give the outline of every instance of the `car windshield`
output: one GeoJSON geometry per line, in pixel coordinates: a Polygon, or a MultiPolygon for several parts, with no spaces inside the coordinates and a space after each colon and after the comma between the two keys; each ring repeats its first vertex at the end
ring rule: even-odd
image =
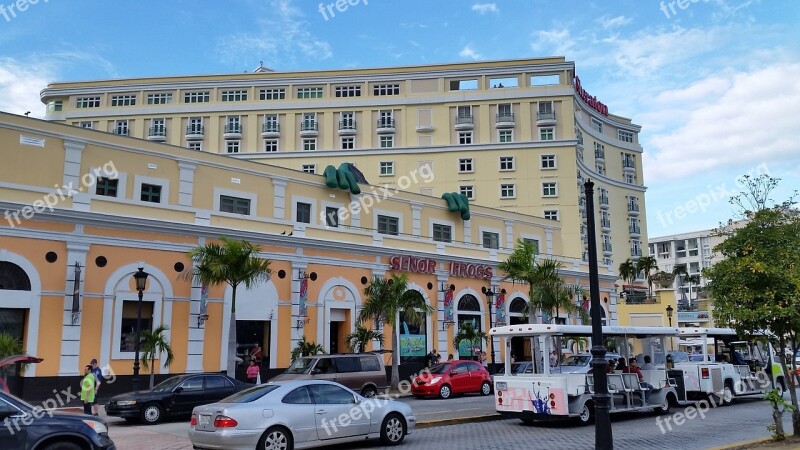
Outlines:
{"type": "Polygon", "coordinates": [[[433,374],[442,374],[446,372],[451,366],[450,364],[437,364],[439,365],[434,365],[429,371],[433,374]]]}
{"type": "Polygon", "coordinates": [[[158,384],[153,387],[152,391],[157,392],[162,392],[171,390],[186,378],[184,377],[174,377],[166,380],[158,384]]]}
{"type": "Polygon", "coordinates": [[[561,366],[584,366],[588,364],[592,357],[590,356],[570,356],[564,360],[561,364],[561,366]]]}
{"type": "Polygon", "coordinates": [[[219,401],[219,403],[248,403],[259,399],[278,388],[278,385],[270,384],[266,384],[262,385],[259,385],[236,393],[219,401]]]}
{"type": "Polygon", "coordinates": [[[299,358],[292,362],[291,366],[284,372],[287,374],[309,374],[313,365],[314,361],[313,359],[303,358],[299,358]]]}

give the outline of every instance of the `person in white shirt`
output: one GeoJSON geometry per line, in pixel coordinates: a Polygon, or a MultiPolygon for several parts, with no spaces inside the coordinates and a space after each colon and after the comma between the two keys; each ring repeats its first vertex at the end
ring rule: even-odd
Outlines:
{"type": "Polygon", "coordinates": [[[651,363],[651,359],[650,355],[645,355],[644,358],[644,364],[641,368],[641,370],[654,370],[657,368],[651,363]]]}

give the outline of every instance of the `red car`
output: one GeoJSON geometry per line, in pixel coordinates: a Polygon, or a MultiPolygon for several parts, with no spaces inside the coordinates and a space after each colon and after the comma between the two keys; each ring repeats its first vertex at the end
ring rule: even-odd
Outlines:
{"type": "Polygon", "coordinates": [[[430,396],[437,396],[444,399],[449,398],[452,394],[473,393],[479,393],[483,395],[489,395],[492,391],[491,378],[489,373],[482,365],[475,361],[464,361],[456,360],[442,363],[431,368],[429,372],[423,372],[415,378],[411,385],[411,393],[417,397],[430,396]]]}

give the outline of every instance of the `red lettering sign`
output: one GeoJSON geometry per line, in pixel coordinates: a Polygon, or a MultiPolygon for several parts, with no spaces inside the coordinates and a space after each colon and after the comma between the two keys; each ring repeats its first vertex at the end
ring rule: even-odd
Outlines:
{"type": "Polygon", "coordinates": [[[608,116],[608,107],[603,103],[598,101],[597,98],[592,96],[584,90],[581,86],[580,80],[577,74],[574,79],[575,89],[578,94],[583,100],[585,102],[594,109],[606,116],[608,116]]]}
{"type": "Polygon", "coordinates": [[[396,271],[402,271],[429,274],[435,274],[436,261],[432,259],[418,258],[410,256],[394,256],[389,259],[389,270],[396,271]]]}
{"type": "Polygon", "coordinates": [[[457,277],[466,278],[489,279],[493,276],[493,270],[489,265],[471,264],[462,263],[453,261],[450,265],[450,272],[452,276],[457,277]]]}

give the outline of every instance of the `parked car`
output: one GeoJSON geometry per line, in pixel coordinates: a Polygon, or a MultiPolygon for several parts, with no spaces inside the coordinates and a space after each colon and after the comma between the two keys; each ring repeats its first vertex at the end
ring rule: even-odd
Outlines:
{"type": "Polygon", "coordinates": [[[108,435],[107,423],[97,417],[86,415],[43,411],[8,393],[0,392],[0,421],[4,422],[0,429],[0,449],[27,450],[115,450],[115,445],[108,435]]]}
{"type": "Polygon", "coordinates": [[[292,380],[266,383],[240,392],[213,404],[196,407],[192,412],[189,434],[194,449],[250,450],[255,449],[290,449],[333,445],[378,438],[386,445],[398,445],[415,429],[416,419],[410,406],[404,403],[383,398],[368,399],[337,383],[320,380],[292,380]]]}
{"type": "MultiPolygon", "coordinates": [[[[561,363],[555,370],[561,373],[588,373],[592,370],[590,364],[593,357],[590,353],[586,353],[579,354],[570,356],[563,361],[561,363]]],[[[606,353],[605,358],[608,360],[618,360],[621,356],[616,353],[606,353]]]]}
{"type": "Polygon", "coordinates": [[[342,354],[329,355],[325,354],[297,358],[284,373],[272,378],[271,381],[301,380],[321,380],[334,381],[358,392],[363,396],[369,398],[374,397],[377,393],[386,391],[388,387],[386,372],[384,368],[382,356],[377,353],[370,352],[366,353],[342,354]]]}
{"type": "MultiPolygon", "coordinates": [[[[522,361],[520,362],[516,362],[511,364],[511,375],[526,374],[532,374],[534,371],[534,367],[532,361],[522,361]]],[[[492,383],[494,382],[494,377],[497,375],[505,375],[505,369],[504,365],[500,365],[497,372],[491,375],[492,383]]]]}
{"type": "Polygon", "coordinates": [[[156,385],[153,389],[143,390],[123,394],[112,397],[106,406],[106,415],[121,417],[129,421],[140,421],[146,424],[155,424],[167,417],[188,417],[195,406],[215,402],[232,394],[252,386],[238,381],[220,373],[182,375],[172,377],[156,385]]]}
{"type": "Polygon", "coordinates": [[[437,396],[444,399],[449,398],[452,394],[473,393],[479,393],[483,395],[489,395],[492,391],[492,380],[487,370],[482,365],[475,361],[467,361],[455,360],[446,362],[433,366],[430,370],[430,374],[424,373],[416,377],[411,385],[411,393],[417,397],[430,396],[437,396]]]}

